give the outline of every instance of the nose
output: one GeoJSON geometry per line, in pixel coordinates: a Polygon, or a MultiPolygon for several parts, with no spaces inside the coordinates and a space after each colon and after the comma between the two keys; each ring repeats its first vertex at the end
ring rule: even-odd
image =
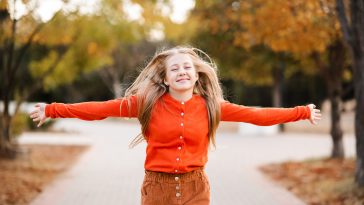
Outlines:
{"type": "Polygon", "coordinates": [[[187,72],[183,69],[179,69],[178,75],[181,76],[185,75],[186,73],[187,72]]]}

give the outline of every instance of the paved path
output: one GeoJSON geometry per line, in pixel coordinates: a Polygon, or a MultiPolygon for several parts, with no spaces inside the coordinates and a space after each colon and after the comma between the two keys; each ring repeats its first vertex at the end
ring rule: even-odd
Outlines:
{"type": "MultiPolygon", "coordinates": [[[[135,205],[140,204],[140,187],[144,174],[145,143],[139,145],[133,149],[128,149],[128,144],[139,132],[139,126],[131,121],[127,122],[113,121],[101,121],[87,122],[70,119],[57,121],[56,127],[71,131],[78,144],[92,144],[91,149],[83,155],[75,166],[60,176],[33,201],[30,205],[135,205]]],[[[322,135],[318,136],[311,134],[287,134],[261,137],[245,136],[233,133],[219,132],[217,138],[217,149],[210,151],[206,172],[209,177],[211,186],[211,205],[238,205],[242,204],[255,205],[296,205],[305,204],[290,193],[273,183],[259,172],[256,167],[263,164],[291,160],[299,160],[313,157],[328,156],[331,144],[330,138],[322,135]]],[[[347,155],[354,155],[354,137],[345,137],[345,146],[347,155]]],[[[25,134],[23,143],[40,143],[32,139],[31,134],[25,134]]],[[[60,141],[66,141],[70,139],[58,133],[60,141]]]]}

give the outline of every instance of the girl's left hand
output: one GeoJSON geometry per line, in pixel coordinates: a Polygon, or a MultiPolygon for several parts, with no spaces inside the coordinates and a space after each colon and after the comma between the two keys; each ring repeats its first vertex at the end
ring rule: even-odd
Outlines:
{"type": "Polygon", "coordinates": [[[321,114],[319,109],[314,109],[317,107],[313,104],[308,104],[310,105],[306,105],[310,108],[311,115],[310,113],[310,118],[309,120],[311,124],[317,125],[319,120],[321,120],[321,114]]]}

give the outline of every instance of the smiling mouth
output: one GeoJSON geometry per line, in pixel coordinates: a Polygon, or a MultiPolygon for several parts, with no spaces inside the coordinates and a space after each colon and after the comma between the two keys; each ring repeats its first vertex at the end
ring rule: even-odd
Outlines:
{"type": "Polygon", "coordinates": [[[179,79],[175,82],[185,81],[190,79],[179,79]]]}

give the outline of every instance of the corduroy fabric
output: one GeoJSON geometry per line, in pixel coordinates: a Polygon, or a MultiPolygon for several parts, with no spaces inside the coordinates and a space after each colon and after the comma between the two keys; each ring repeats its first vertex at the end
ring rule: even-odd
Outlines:
{"type": "Polygon", "coordinates": [[[175,174],[149,171],[145,171],[145,175],[143,183],[141,189],[141,204],[144,205],[209,205],[210,201],[210,188],[208,179],[202,167],[193,171],[181,174],[175,174]]]}

